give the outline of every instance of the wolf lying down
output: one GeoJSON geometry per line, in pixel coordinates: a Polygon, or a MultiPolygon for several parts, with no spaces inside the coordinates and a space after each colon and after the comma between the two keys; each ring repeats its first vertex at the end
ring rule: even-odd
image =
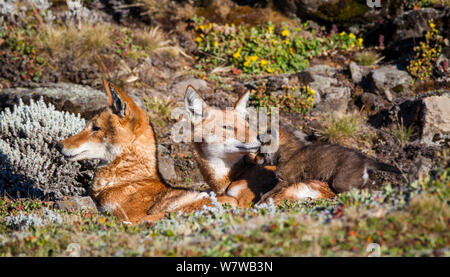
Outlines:
{"type": "MultiPolygon", "coordinates": [[[[189,212],[200,209],[205,205],[214,205],[207,193],[186,189],[172,188],[161,179],[157,166],[156,141],[153,130],[145,114],[127,94],[114,85],[105,81],[104,85],[108,98],[107,106],[92,119],[81,132],[60,142],[56,147],[67,160],[74,161],[88,159],[96,159],[100,160],[90,191],[99,208],[110,212],[121,220],[131,223],[159,220],[168,211],[176,211],[189,212]]],[[[277,186],[275,167],[271,166],[262,167],[254,163],[234,172],[235,167],[243,164],[243,159],[249,154],[253,154],[261,144],[257,140],[257,135],[248,131],[245,142],[232,141],[226,145],[215,144],[213,139],[205,144],[196,145],[202,171],[211,187],[219,195],[217,199],[221,203],[228,203],[233,206],[245,206],[271,197],[278,203],[283,200],[296,200],[308,197],[315,199],[322,198],[329,198],[335,195],[332,189],[339,192],[362,186],[367,180],[367,170],[373,168],[398,172],[400,170],[385,164],[376,162],[355,151],[336,146],[304,146],[287,132],[281,131],[280,146],[276,154],[266,158],[277,165],[276,171],[281,180],[277,186]],[[261,185],[261,177],[265,184],[261,185]]],[[[208,108],[195,91],[188,87],[186,95],[186,109],[195,114],[198,106],[203,106],[209,111],[204,120],[210,121],[220,111],[208,108]]],[[[237,120],[244,122],[246,105],[249,96],[247,92],[238,100],[233,111],[237,120]]],[[[229,130],[231,137],[235,133],[226,122],[222,129],[229,130]]]]}
{"type": "MultiPolygon", "coordinates": [[[[279,182],[271,191],[262,196],[260,201],[265,201],[270,197],[288,189],[289,184],[294,184],[306,180],[314,180],[326,182],[334,192],[339,193],[355,189],[361,189],[366,185],[369,179],[369,173],[374,170],[380,170],[400,174],[402,173],[398,168],[382,162],[379,162],[355,150],[336,145],[305,144],[285,127],[280,127],[278,138],[278,150],[274,153],[259,154],[263,159],[257,162],[261,164],[267,164],[276,166],[276,173],[279,182]]],[[[278,136],[275,133],[273,137],[278,136]]],[[[267,136],[264,140],[268,140],[267,136]]]]}

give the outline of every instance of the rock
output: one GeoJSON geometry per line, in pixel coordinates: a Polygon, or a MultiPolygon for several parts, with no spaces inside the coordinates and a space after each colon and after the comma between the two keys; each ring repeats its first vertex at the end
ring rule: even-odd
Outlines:
{"type": "Polygon", "coordinates": [[[167,156],[161,154],[158,159],[158,163],[159,169],[161,175],[164,180],[169,181],[175,180],[177,179],[177,175],[176,173],[173,159],[167,156]]]}
{"type": "Polygon", "coordinates": [[[411,90],[411,85],[412,79],[410,75],[405,71],[400,70],[395,66],[389,65],[380,67],[371,71],[371,89],[376,93],[380,95],[384,95],[389,101],[391,101],[398,96],[408,94],[411,90]]]}
{"type": "Polygon", "coordinates": [[[78,211],[83,211],[81,210],[92,212],[98,212],[97,207],[95,203],[92,199],[92,198],[88,196],[86,197],[75,197],[68,200],[64,200],[56,201],[56,207],[59,209],[71,212],[78,211]]]}
{"type": "Polygon", "coordinates": [[[330,77],[334,77],[338,70],[337,68],[322,64],[318,64],[310,67],[306,71],[311,73],[313,75],[320,75],[330,77]]]}
{"type": "Polygon", "coordinates": [[[379,95],[372,93],[365,92],[361,95],[360,99],[362,103],[363,106],[372,111],[378,111],[384,108],[384,103],[383,99],[379,95]]]}
{"type": "Polygon", "coordinates": [[[393,23],[395,28],[394,39],[396,41],[400,40],[417,39],[423,37],[426,32],[430,30],[429,20],[432,19],[436,22],[448,16],[450,9],[447,9],[447,11],[440,11],[436,9],[432,8],[424,8],[420,9],[407,11],[403,13],[399,16],[394,19],[393,23]]]}
{"type": "Polygon", "coordinates": [[[333,23],[339,26],[339,30],[348,30],[356,34],[366,33],[370,34],[381,29],[385,33],[387,32],[379,22],[389,18],[394,18],[403,11],[398,4],[399,1],[388,1],[390,3],[385,3],[386,1],[381,1],[381,8],[370,8],[365,1],[357,0],[278,0],[273,2],[275,6],[282,12],[289,16],[295,15],[303,20],[310,19],[320,22],[333,23]]]}
{"type": "Polygon", "coordinates": [[[450,91],[438,92],[440,91],[434,91],[421,96],[409,98],[393,105],[388,109],[384,109],[369,118],[368,122],[376,128],[392,126],[392,124],[397,124],[402,123],[407,129],[411,126],[420,128],[420,136],[418,139],[421,145],[432,147],[443,145],[447,147],[450,146],[450,91]]]}
{"type": "Polygon", "coordinates": [[[266,82],[266,87],[269,91],[273,91],[282,89],[283,87],[284,86],[288,84],[289,80],[286,76],[278,75],[280,76],[273,76],[269,77],[267,83],[266,82]]]}
{"type": "Polygon", "coordinates": [[[420,156],[414,160],[414,165],[408,173],[410,181],[412,181],[429,176],[429,173],[432,167],[432,161],[431,159],[420,156]]]}
{"type": "Polygon", "coordinates": [[[309,73],[313,81],[308,84],[316,93],[314,101],[315,106],[310,114],[314,115],[333,112],[340,113],[345,113],[347,109],[351,94],[351,91],[349,87],[340,85],[338,79],[335,78],[338,69],[325,65],[316,65],[304,71],[309,73]]]}
{"type": "Polygon", "coordinates": [[[194,78],[189,78],[182,81],[177,82],[173,84],[171,90],[174,96],[184,97],[185,92],[188,85],[192,85],[195,89],[199,91],[204,90],[208,90],[209,88],[207,83],[205,80],[194,78]]]}
{"type": "Polygon", "coordinates": [[[450,26],[450,7],[446,6],[438,9],[432,8],[425,8],[407,11],[396,16],[390,27],[394,32],[391,40],[393,44],[392,50],[394,51],[391,55],[402,55],[406,52],[412,51],[413,47],[417,44],[417,40],[423,38],[426,32],[430,30],[429,20],[433,19],[439,32],[444,38],[450,36],[450,30],[444,26],[450,26]]]}
{"type": "Polygon", "coordinates": [[[344,114],[347,110],[351,95],[351,89],[347,87],[330,87],[326,92],[321,94],[321,102],[313,109],[312,114],[315,115],[319,113],[337,113],[344,114]]]}
{"type": "Polygon", "coordinates": [[[423,125],[421,139],[421,143],[429,145],[439,145],[445,143],[449,147],[450,135],[450,98],[449,94],[443,94],[445,95],[427,97],[422,100],[423,104],[423,112],[422,123],[423,125]]]}
{"type": "Polygon", "coordinates": [[[11,108],[18,103],[20,98],[26,105],[30,99],[37,100],[42,96],[46,103],[52,103],[59,111],[67,111],[73,113],[80,113],[82,117],[89,119],[105,106],[107,102],[106,94],[100,91],[91,88],[87,86],[65,83],[55,83],[36,88],[13,88],[5,89],[0,92],[0,110],[1,110],[7,107],[11,108]]]}
{"type": "Polygon", "coordinates": [[[368,9],[367,5],[356,3],[359,1],[337,0],[279,0],[273,2],[281,11],[290,16],[295,15],[299,16],[300,18],[304,17],[323,20],[330,22],[341,21],[345,19],[348,19],[362,15],[368,9]],[[353,12],[349,10],[353,7],[353,3],[346,3],[348,2],[355,2],[356,7],[353,12]]]}
{"type": "Polygon", "coordinates": [[[370,73],[370,69],[366,66],[361,66],[354,62],[350,62],[349,66],[350,74],[351,72],[351,77],[354,83],[358,84],[362,82],[364,77],[365,77],[370,73]]]}

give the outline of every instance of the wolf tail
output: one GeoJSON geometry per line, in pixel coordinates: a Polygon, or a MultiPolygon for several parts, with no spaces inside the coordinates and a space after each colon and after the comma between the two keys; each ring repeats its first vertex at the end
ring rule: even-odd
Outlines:
{"type": "Polygon", "coordinates": [[[370,160],[370,167],[372,167],[374,169],[390,172],[391,172],[398,174],[402,174],[403,172],[401,170],[394,166],[390,165],[386,163],[380,162],[374,160],[370,160]]]}

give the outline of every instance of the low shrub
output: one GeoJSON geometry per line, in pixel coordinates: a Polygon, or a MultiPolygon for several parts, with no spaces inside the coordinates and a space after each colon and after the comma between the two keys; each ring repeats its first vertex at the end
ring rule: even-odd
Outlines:
{"type": "Polygon", "coordinates": [[[432,76],[435,63],[441,53],[444,39],[439,33],[433,20],[430,20],[429,23],[431,30],[426,33],[425,37],[425,41],[421,41],[418,46],[414,47],[415,55],[414,59],[412,59],[407,67],[407,69],[412,76],[418,79],[423,80],[430,78],[432,76]]]}
{"type": "Polygon", "coordinates": [[[7,109],[0,113],[0,193],[12,196],[46,198],[61,198],[66,195],[86,195],[86,189],[93,177],[94,167],[93,162],[67,162],[55,148],[57,142],[78,132],[84,127],[85,121],[80,116],[57,111],[53,105],[46,105],[42,99],[37,102],[30,101],[30,105],[25,105],[21,102],[11,111],[7,109]]]}
{"type": "Polygon", "coordinates": [[[195,40],[197,44],[197,51],[199,59],[210,66],[232,65],[246,73],[289,73],[301,71],[308,67],[310,58],[320,55],[324,55],[336,50],[356,49],[362,46],[363,38],[358,38],[352,33],[342,32],[338,34],[334,33],[323,37],[319,36],[306,23],[299,27],[293,28],[284,23],[278,27],[271,23],[252,27],[228,25],[220,25],[213,23],[205,24],[203,18],[193,18],[194,26],[197,36],[195,40]]]}

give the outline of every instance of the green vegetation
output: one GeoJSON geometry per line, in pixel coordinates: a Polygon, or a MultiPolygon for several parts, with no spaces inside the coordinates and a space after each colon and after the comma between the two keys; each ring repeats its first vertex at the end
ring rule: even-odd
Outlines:
{"type": "Polygon", "coordinates": [[[336,199],[285,203],[278,207],[267,205],[244,209],[217,206],[190,215],[169,214],[162,220],[156,223],[131,226],[120,223],[114,217],[82,211],[72,213],[53,209],[51,203],[29,200],[0,199],[0,256],[67,256],[71,254],[66,248],[73,243],[79,244],[81,256],[284,256],[318,255],[325,256],[368,256],[366,249],[369,243],[379,243],[382,256],[448,256],[448,242],[450,235],[447,222],[450,216],[450,210],[448,206],[449,196],[450,169],[440,170],[434,178],[429,178],[397,188],[386,185],[380,192],[356,191],[340,194],[336,199]],[[13,225],[10,216],[21,215],[41,217],[50,215],[62,218],[61,222],[42,225],[13,225]]]}
{"type": "Polygon", "coordinates": [[[175,103],[172,99],[167,100],[160,97],[153,96],[149,98],[145,99],[145,107],[147,112],[149,116],[150,121],[157,124],[161,127],[166,126],[166,123],[171,120],[171,114],[174,107],[175,103]]]}
{"type": "Polygon", "coordinates": [[[411,9],[416,8],[422,8],[439,5],[450,5],[450,1],[448,0],[409,0],[408,3],[407,7],[411,9]]]}
{"type": "Polygon", "coordinates": [[[334,144],[338,144],[346,146],[353,146],[361,144],[371,135],[366,129],[364,125],[365,121],[365,116],[357,112],[338,116],[332,116],[323,118],[321,122],[322,126],[317,130],[317,136],[322,140],[329,143],[334,144]]]}
{"type": "Polygon", "coordinates": [[[420,44],[414,48],[415,53],[415,58],[411,60],[407,68],[411,75],[416,78],[423,80],[428,79],[433,73],[433,67],[442,50],[443,41],[443,37],[439,33],[433,20],[430,20],[429,23],[431,30],[426,33],[425,37],[425,41],[420,42],[420,44]]]}
{"type": "Polygon", "coordinates": [[[319,37],[309,27],[307,22],[300,27],[293,28],[284,23],[278,27],[271,23],[251,27],[228,25],[220,25],[213,23],[205,23],[203,18],[193,17],[194,27],[198,35],[195,40],[197,44],[199,59],[204,63],[213,67],[221,65],[232,65],[246,73],[289,73],[301,71],[308,67],[310,58],[320,55],[324,55],[334,50],[342,50],[355,49],[362,46],[362,38],[356,38],[354,34],[343,32],[325,37],[319,37]],[[305,36],[305,32],[310,33],[309,39],[305,36]]]}
{"type": "MultiPolygon", "coordinates": [[[[20,7],[24,12],[10,19],[3,19],[0,28],[0,62],[9,66],[8,70],[3,72],[3,78],[16,80],[18,77],[24,81],[45,82],[53,75],[49,72],[58,72],[62,75],[75,73],[60,69],[70,61],[70,68],[75,70],[87,69],[96,73],[100,71],[109,74],[113,71],[117,71],[120,64],[132,65],[137,61],[162,53],[174,57],[181,55],[187,56],[182,49],[173,45],[172,40],[167,39],[167,34],[158,27],[149,27],[140,29],[130,26],[126,27],[104,22],[91,22],[79,19],[68,18],[62,19],[53,17],[50,10],[41,11],[32,4],[20,2],[20,7]]],[[[79,11],[79,16],[88,17],[91,14],[83,14],[89,9],[79,11]]],[[[11,7],[16,4],[12,2],[11,7]]]]}
{"type": "Polygon", "coordinates": [[[253,90],[250,96],[250,105],[258,108],[262,107],[267,108],[267,111],[270,112],[270,107],[277,107],[286,112],[306,113],[313,107],[315,90],[308,86],[304,86],[299,89],[296,87],[284,87],[282,93],[276,95],[272,92],[267,93],[265,86],[260,86],[257,90],[253,90]]]}
{"type": "Polygon", "coordinates": [[[406,125],[405,127],[402,119],[399,124],[398,122],[391,130],[390,129],[391,134],[398,143],[403,147],[410,141],[411,137],[415,135],[416,134],[416,130],[413,125],[406,128],[406,125]]]}
{"type": "Polygon", "coordinates": [[[380,62],[383,58],[380,54],[374,51],[372,51],[368,50],[368,51],[359,52],[355,54],[353,58],[359,65],[368,66],[374,65],[380,62]]]}
{"type": "Polygon", "coordinates": [[[4,22],[0,25],[0,63],[12,65],[18,69],[19,73],[18,77],[25,81],[38,81],[41,79],[43,68],[47,65],[47,60],[40,56],[35,47],[31,42],[32,38],[38,33],[38,25],[41,19],[30,6],[26,13],[28,16],[21,21],[13,23],[8,21],[4,22]]]}

